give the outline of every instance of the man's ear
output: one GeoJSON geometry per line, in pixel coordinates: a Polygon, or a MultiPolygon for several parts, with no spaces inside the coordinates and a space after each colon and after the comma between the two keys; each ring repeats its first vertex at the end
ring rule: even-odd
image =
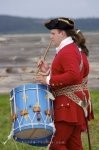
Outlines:
{"type": "Polygon", "coordinates": [[[64,37],[66,36],[66,33],[63,29],[61,32],[61,36],[64,37]]]}

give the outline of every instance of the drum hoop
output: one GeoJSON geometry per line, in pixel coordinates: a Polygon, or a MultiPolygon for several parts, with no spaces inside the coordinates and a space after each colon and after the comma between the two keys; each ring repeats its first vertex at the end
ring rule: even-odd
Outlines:
{"type": "MultiPolygon", "coordinates": [[[[47,92],[47,90],[38,88],[28,88],[27,90],[26,88],[25,91],[31,90],[42,90],[46,92],[47,92]]],[[[20,91],[16,91],[16,93],[19,93],[24,91],[24,90],[18,90],[20,91]]],[[[12,97],[11,96],[10,100],[13,100],[13,94],[12,97]]],[[[15,90],[14,89],[14,91],[15,91],[15,90]]],[[[15,95],[16,95],[16,94],[15,93],[15,95]]]]}
{"type": "Polygon", "coordinates": [[[46,126],[53,127],[48,123],[44,123],[46,124],[40,123],[29,123],[25,124],[25,126],[23,125],[12,130],[14,131],[18,129],[20,129],[21,132],[21,128],[24,127],[31,125],[32,126],[37,125],[41,125],[45,126],[45,130],[46,128],[46,126]]]}
{"type": "MultiPolygon", "coordinates": [[[[37,89],[38,90],[48,91],[44,89],[41,89],[41,88],[28,88],[28,89],[25,89],[25,91],[28,91],[28,90],[36,90],[37,89]]],[[[18,90],[18,91],[16,91],[17,93],[22,92],[23,90],[18,90]]],[[[15,90],[14,90],[15,91],[15,90]]]]}

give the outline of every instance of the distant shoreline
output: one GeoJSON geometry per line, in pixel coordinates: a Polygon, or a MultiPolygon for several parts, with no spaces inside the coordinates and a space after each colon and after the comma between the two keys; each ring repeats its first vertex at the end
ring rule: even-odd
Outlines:
{"type": "MultiPolygon", "coordinates": [[[[44,23],[49,19],[37,18],[32,18],[22,17],[6,15],[0,15],[0,34],[18,34],[16,33],[22,34],[35,33],[35,34],[39,33],[43,34],[44,33],[48,33],[48,30],[44,27],[44,23]]],[[[78,28],[82,31],[95,32],[99,31],[99,18],[95,18],[93,17],[91,18],[77,18],[73,19],[75,22],[76,28],[78,28]]]]}

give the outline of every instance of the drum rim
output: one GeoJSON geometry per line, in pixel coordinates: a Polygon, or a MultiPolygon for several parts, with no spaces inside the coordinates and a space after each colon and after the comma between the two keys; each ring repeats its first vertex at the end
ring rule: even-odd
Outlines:
{"type": "Polygon", "coordinates": [[[34,90],[39,89],[37,88],[38,86],[40,90],[41,89],[43,89],[41,88],[48,90],[48,85],[46,85],[39,83],[38,84],[34,83],[25,83],[27,84],[23,84],[16,87],[11,90],[10,89],[10,93],[11,93],[15,92],[20,91],[20,92],[23,91],[24,86],[26,91],[27,90],[29,89],[32,90],[33,89],[34,90]],[[29,86],[32,86],[32,88],[27,87],[29,86]],[[19,90],[20,89],[22,90],[19,90]]]}

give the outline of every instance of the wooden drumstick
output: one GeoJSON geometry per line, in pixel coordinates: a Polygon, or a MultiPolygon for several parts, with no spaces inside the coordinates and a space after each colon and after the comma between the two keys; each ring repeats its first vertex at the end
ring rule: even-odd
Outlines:
{"type": "MultiPolygon", "coordinates": [[[[47,54],[51,46],[52,42],[51,40],[48,46],[45,51],[44,55],[43,55],[42,59],[45,60],[47,54]]],[[[37,75],[40,69],[40,67],[38,65],[37,75]]]]}

